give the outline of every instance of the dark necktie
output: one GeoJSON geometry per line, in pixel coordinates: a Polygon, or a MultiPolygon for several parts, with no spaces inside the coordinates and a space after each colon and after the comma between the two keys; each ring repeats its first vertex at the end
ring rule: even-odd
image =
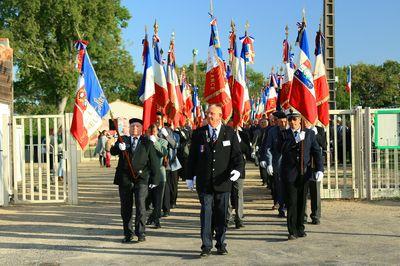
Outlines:
{"type": "Polygon", "coordinates": [[[212,141],[215,142],[216,142],[217,138],[217,133],[216,135],[217,130],[218,129],[214,128],[212,130],[212,141]]]}
{"type": "Polygon", "coordinates": [[[298,131],[294,131],[294,135],[295,139],[296,139],[298,135],[298,131]]]}
{"type": "Polygon", "coordinates": [[[131,146],[132,152],[134,152],[136,148],[137,144],[137,137],[133,137],[132,141],[132,145],[131,146]]]}

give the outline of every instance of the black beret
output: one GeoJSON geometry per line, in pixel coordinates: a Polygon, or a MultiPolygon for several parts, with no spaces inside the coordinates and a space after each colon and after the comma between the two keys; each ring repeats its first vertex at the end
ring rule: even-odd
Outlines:
{"type": "Polygon", "coordinates": [[[143,125],[143,121],[140,119],[136,118],[132,118],[129,120],[129,124],[137,123],[141,123],[139,124],[143,125]]]}
{"type": "Polygon", "coordinates": [[[287,117],[285,113],[281,111],[277,111],[272,114],[278,119],[286,118],[287,117]]]}

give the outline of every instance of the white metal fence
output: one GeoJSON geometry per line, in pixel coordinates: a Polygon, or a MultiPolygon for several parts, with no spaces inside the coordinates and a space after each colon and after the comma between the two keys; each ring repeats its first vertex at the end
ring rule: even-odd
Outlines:
{"type": "Polygon", "coordinates": [[[69,131],[71,118],[71,114],[64,115],[13,116],[13,199],[15,203],[24,202],[40,203],[45,202],[67,202],[73,204],[77,204],[77,178],[76,143],[71,138],[69,131]]]}
{"type": "Polygon", "coordinates": [[[327,132],[327,142],[328,144],[326,158],[325,177],[322,183],[321,198],[367,198],[369,199],[387,197],[400,197],[399,170],[399,153],[398,149],[388,149],[380,150],[375,147],[374,142],[372,118],[377,110],[367,108],[362,110],[360,107],[353,110],[331,110],[331,124],[327,132]]]}

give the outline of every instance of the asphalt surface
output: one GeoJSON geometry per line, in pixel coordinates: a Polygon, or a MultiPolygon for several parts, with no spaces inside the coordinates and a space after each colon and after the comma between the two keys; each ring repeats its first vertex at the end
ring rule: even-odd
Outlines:
{"type": "Polygon", "coordinates": [[[117,187],[112,184],[116,162],[113,160],[113,168],[99,168],[97,162],[82,163],[79,168],[79,206],[73,206],[62,204],[22,204],[0,208],[0,265],[190,265],[216,264],[221,265],[269,265],[273,264],[294,265],[358,265],[372,264],[377,265],[400,264],[400,200],[387,200],[370,202],[364,201],[332,201],[324,200],[322,204],[322,217],[320,225],[306,224],[307,237],[293,241],[287,241],[286,219],[278,218],[276,211],[271,210],[272,203],[270,195],[266,188],[262,186],[257,169],[251,164],[247,164],[247,177],[245,185],[245,228],[239,229],[229,228],[227,235],[228,255],[217,255],[215,248],[212,255],[206,258],[199,257],[201,243],[200,238],[199,205],[196,193],[186,189],[184,182],[180,182],[178,206],[171,211],[171,216],[163,219],[161,229],[146,228],[147,241],[139,243],[121,244],[122,228],[117,187]]]}

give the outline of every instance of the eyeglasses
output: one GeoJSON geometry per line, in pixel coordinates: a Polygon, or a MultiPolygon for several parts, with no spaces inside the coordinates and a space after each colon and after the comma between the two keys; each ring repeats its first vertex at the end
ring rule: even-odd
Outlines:
{"type": "Polygon", "coordinates": [[[297,121],[299,118],[300,117],[288,117],[288,121],[297,121]]]}

